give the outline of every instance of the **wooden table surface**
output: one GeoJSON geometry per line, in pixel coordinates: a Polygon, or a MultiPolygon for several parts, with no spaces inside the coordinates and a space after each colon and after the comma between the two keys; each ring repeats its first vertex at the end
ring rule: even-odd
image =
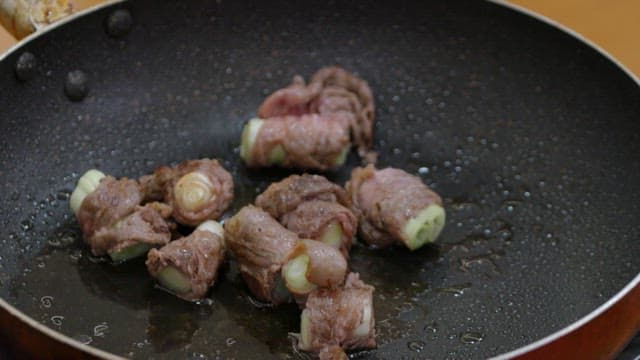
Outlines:
{"type": "MultiPolygon", "coordinates": [[[[637,38],[640,34],[640,0],[511,0],[511,2],[525,7],[552,19],[572,29],[601,46],[636,74],[640,76],[640,47],[637,42],[637,38]]],[[[0,54],[16,43],[15,39],[5,30],[0,25],[0,54]]],[[[78,8],[85,8],[101,2],[103,0],[74,0],[78,8]]]]}

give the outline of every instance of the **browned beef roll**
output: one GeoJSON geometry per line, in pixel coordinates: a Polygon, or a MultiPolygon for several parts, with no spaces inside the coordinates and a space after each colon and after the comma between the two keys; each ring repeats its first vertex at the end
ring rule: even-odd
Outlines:
{"type": "Polygon", "coordinates": [[[190,226],[196,226],[206,220],[216,220],[228,208],[233,199],[233,180],[230,174],[215,159],[202,159],[198,160],[187,160],[174,167],[163,166],[159,168],[151,175],[143,176],[140,180],[145,198],[145,200],[163,200],[173,208],[172,216],[178,223],[190,226]]]}
{"type": "Polygon", "coordinates": [[[370,164],[368,167],[354,169],[346,188],[353,202],[353,206],[359,217],[359,235],[369,244],[380,247],[388,246],[396,242],[403,244],[412,250],[416,249],[427,243],[435,240],[439,235],[445,224],[445,213],[440,196],[427,187],[418,177],[399,169],[391,168],[377,170],[370,164]]]}
{"type": "Polygon", "coordinates": [[[336,355],[341,353],[334,347],[339,347],[344,350],[364,349],[376,347],[375,334],[375,321],[373,305],[373,297],[374,287],[367,285],[360,280],[358,273],[350,273],[343,287],[330,289],[326,288],[319,288],[310,293],[307,299],[306,306],[302,313],[298,346],[301,350],[313,352],[325,352],[336,355]]]}
{"type": "Polygon", "coordinates": [[[263,119],[253,118],[244,128],[242,137],[241,156],[248,167],[267,167],[273,165],[306,169],[326,170],[340,166],[344,163],[349,149],[351,145],[349,136],[348,119],[349,115],[336,113],[334,114],[306,114],[298,116],[286,116],[263,119]]]}
{"type": "Polygon", "coordinates": [[[83,233],[84,240],[90,247],[93,254],[97,256],[108,255],[115,261],[122,261],[145,254],[151,247],[163,245],[170,241],[171,234],[166,219],[170,212],[166,206],[154,203],[144,206],[140,206],[143,196],[140,186],[135,180],[124,178],[117,180],[96,170],[88,170],[79,180],[70,200],[71,207],[76,215],[83,233]]]}
{"type": "Polygon", "coordinates": [[[359,154],[363,157],[370,149],[373,142],[373,132],[375,116],[375,108],[373,95],[367,82],[339,67],[325,67],[316,72],[312,77],[310,83],[306,87],[303,78],[296,75],[291,85],[275,92],[267,98],[259,108],[258,116],[262,118],[280,117],[288,115],[299,116],[305,114],[328,114],[341,113],[348,116],[348,124],[354,141],[357,145],[359,154]]]}
{"type": "Polygon", "coordinates": [[[335,248],[320,242],[308,239],[301,239],[290,254],[287,261],[283,266],[282,273],[286,286],[291,293],[295,295],[306,295],[317,287],[332,288],[341,285],[344,281],[347,271],[347,263],[345,257],[335,248]]]}
{"type": "Polygon", "coordinates": [[[224,242],[224,232],[220,224],[212,220],[208,220],[198,226],[190,235],[172,242],[159,249],[151,249],[148,254],[146,265],[150,274],[157,279],[162,286],[178,296],[187,300],[196,300],[204,298],[208,290],[214,283],[217,277],[219,268],[224,260],[225,247],[224,242]]]}
{"type": "Polygon", "coordinates": [[[355,235],[357,224],[357,219],[350,209],[351,201],[343,188],[320,175],[302,174],[304,175],[292,175],[278,182],[272,184],[261,194],[256,199],[256,205],[268,212],[282,223],[285,227],[294,232],[301,238],[307,238],[321,241],[341,250],[343,255],[348,259],[348,253],[355,235]]]}
{"type": "Polygon", "coordinates": [[[285,228],[266,212],[252,205],[244,206],[235,216],[225,222],[225,229],[226,241],[230,249],[234,254],[238,262],[241,274],[254,296],[259,299],[276,305],[288,301],[290,295],[281,276],[281,269],[297,245],[298,237],[292,232],[285,228]]]}

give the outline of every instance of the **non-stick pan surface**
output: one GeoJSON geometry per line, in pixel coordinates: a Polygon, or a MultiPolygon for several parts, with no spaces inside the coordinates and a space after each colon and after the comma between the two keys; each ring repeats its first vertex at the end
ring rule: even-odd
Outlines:
{"type": "MultiPolygon", "coordinates": [[[[308,76],[322,66],[338,64],[368,79],[377,100],[376,150],[380,152],[379,166],[397,166],[417,175],[444,196],[449,221],[439,243],[411,253],[403,249],[373,251],[356,245],[350,265],[374,286],[379,348],[355,358],[483,358],[516,349],[560,329],[585,316],[623,288],[640,270],[640,89],[612,62],[577,40],[541,22],[490,3],[474,1],[431,2],[417,1],[355,2],[332,1],[138,1],[116,5],[131,11],[135,24],[127,36],[111,39],[104,30],[104,20],[114,7],[91,13],[26,44],[0,62],[0,296],[39,322],[92,346],[135,358],[296,358],[287,333],[299,330],[296,306],[268,309],[252,303],[233,263],[227,267],[206,303],[189,304],[155,288],[141,261],[115,266],[88,254],[67,201],[80,173],[94,167],[116,176],[139,177],[160,165],[203,156],[220,158],[236,179],[235,211],[287,171],[249,171],[240,162],[237,148],[243,122],[253,116],[262,99],[297,74],[308,76]],[[62,92],[67,72],[78,69],[87,72],[91,94],[82,102],[70,102],[62,92]],[[24,50],[38,57],[37,76],[23,84],[15,79],[13,66],[24,50]]],[[[328,176],[343,183],[359,160],[352,154],[347,167],[328,176]]]]}

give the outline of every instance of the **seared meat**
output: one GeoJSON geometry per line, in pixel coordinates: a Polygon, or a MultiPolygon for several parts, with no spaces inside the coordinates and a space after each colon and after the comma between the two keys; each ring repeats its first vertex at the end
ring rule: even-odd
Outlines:
{"type": "Polygon", "coordinates": [[[338,185],[331,182],[323,176],[317,175],[304,174],[302,175],[292,175],[278,182],[272,184],[261,194],[256,199],[255,203],[274,217],[280,220],[286,214],[293,211],[304,202],[312,200],[321,200],[329,202],[336,202],[348,207],[350,206],[351,202],[344,189],[338,185]]]}
{"type": "Polygon", "coordinates": [[[173,211],[172,216],[179,223],[191,226],[196,226],[204,221],[217,219],[229,206],[233,199],[233,181],[231,175],[221,166],[217,160],[207,159],[185,161],[174,167],[163,166],[157,169],[154,174],[145,176],[140,179],[145,197],[145,201],[162,199],[172,207],[173,211]]]}
{"type": "Polygon", "coordinates": [[[218,270],[224,259],[224,244],[223,239],[219,234],[199,228],[187,236],[172,242],[159,249],[150,249],[146,263],[149,273],[160,280],[161,284],[181,297],[188,300],[197,300],[204,297],[217,278],[218,270]]]}
{"type": "Polygon", "coordinates": [[[357,219],[349,208],[351,203],[344,189],[338,185],[331,182],[323,176],[304,174],[302,175],[292,175],[278,182],[272,184],[261,194],[256,199],[256,205],[268,212],[290,230],[296,233],[299,237],[322,241],[341,250],[346,259],[356,231],[357,219]]]}
{"type": "MultiPolygon", "coordinates": [[[[375,321],[373,309],[373,287],[362,282],[357,273],[350,273],[343,288],[319,288],[310,293],[307,299],[306,306],[301,315],[301,331],[298,346],[302,350],[314,352],[328,352],[329,348],[337,346],[345,350],[372,348],[376,347],[375,334],[375,321]]],[[[335,349],[329,352],[336,353],[335,349]]]]}
{"type": "Polygon", "coordinates": [[[298,116],[290,116],[274,117],[267,119],[254,119],[249,122],[243,132],[243,150],[241,154],[248,167],[264,167],[274,165],[307,169],[327,170],[342,165],[351,146],[348,127],[350,114],[332,113],[330,114],[306,114],[298,116]]]}
{"type": "Polygon", "coordinates": [[[320,94],[311,102],[310,111],[322,114],[340,112],[347,112],[354,115],[352,118],[351,129],[360,156],[364,157],[371,148],[373,143],[373,133],[375,114],[375,108],[373,96],[367,82],[339,67],[326,67],[314,74],[309,85],[312,88],[321,87],[320,94]]]}
{"type": "Polygon", "coordinates": [[[364,157],[372,146],[375,111],[374,99],[371,90],[365,81],[341,68],[337,67],[326,67],[321,69],[313,75],[308,86],[305,86],[304,81],[300,76],[296,76],[290,86],[275,92],[265,100],[258,111],[258,115],[262,118],[280,117],[287,115],[299,116],[305,114],[334,114],[339,113],[348,114],[348,126],[351,131],[354,141],[358,146],[359,155],[364,157]]]}
{"type": "Polygon", "coordinates": [[[281,223],[288,229],[296,233],[299,237],[321,241],[339,249],[344,257],[348,258],[350,249],[357,230],[357,219],[351,210],[338,203],[320,200],[310,200],[301,203],[296,209],[282,216],[281,223]]]}
{"type": "Polygon", "coordinates": [[[337,249],[324,243],[308,239],[301,239],[292,252],[282,270],[282,275],[285,281],[286,286],[293,295],[303,295],[307,294],[317,287],[325,287],[332,288],[343,284],[347,271],[347,264],[346,260],[337,249]]]}
{"type": "Polygon", "coordinates": [[[281,277],[281,269],[290,256],[297,244],[298,238],[295,234],[285,228],[266,212],[252,205],[244,207],[233,217],[225,222],[226,241],[230,249],[234,254],[238,262],[241,273],[251,292],[260,300],[276,304],[282,303],[289,300],[289,294],[281,277]]]}
{"type": "Polygon", "coordinates": [[[149,247],[161,246],[166,244],[170,241],[171,237],[169,226],[158,210],[158,205],[147,205],[142,207],[139,206],[130,214],[110,225],[102,227],[89,237],[85,236],[85,240],[90,244],[92,253],[97,256],[101,256],[108,253],[114,257],[114,254],[136,245],[143,244],[149,247]]]}
{"type": "Polygon", "coordinates": [[[352,171],[351,180],[347,183],[346,188],[353,202],[354,207],[359,216],[359,232],[361,237],[370,244],[380,247],[387,246],[395,242],[400,242],[413,250],[431,241],[435,240],[444,226],[445,215],[440,196],[427,187],[419,178],[399,169],[391,168],[377,170],[370,164],[365,168],[357,168],[352,171]]]}
{"type": "Polygon", "coordinates": [[[137,206],[141,203],[143,196],[139,184],[134,180],[124,178],[117,180],[111,176],[107,176],[101,179],[96,189],[85,197],[81,204],[77,214],[77,218],[83,233],[85,241],[89,241],[95,232],[104,227],[112,225],[121,219],[134,212],[137,206]]]}

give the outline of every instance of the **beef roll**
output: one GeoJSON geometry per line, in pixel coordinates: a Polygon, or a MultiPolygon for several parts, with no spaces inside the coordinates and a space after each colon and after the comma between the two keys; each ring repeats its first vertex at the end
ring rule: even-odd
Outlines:
{"type": "Polygon", "coordinates": [[[373,303],[373,297],[374,287],[367,285],[360,280],[358,273],[350,273],[347,278],[343,287],[335,288],[318,288],[310,293],[306,302],[306,306],[301,315],[300,334],[298,340],[298,348],[305,351],[318,352],[327,358],[329,354],[342,356],[340,351],[336,347],[346,350],[376,348],[375,333],[375,323],[373,303]]]}
{"type": "Polygon", "coordinates": [[[245,126],[242,134],[241,157],[249,167],[266,167],[274,165],[290,168],[325,170],[341,166],[345,162],[350,146],[349,129],[346,125],[349,121],[344,114],[334,113],[336,114],[306,114],[298,116],[286,116],[264,119],[256,118],[249,121],[245,126]]]}
{"type": "Polygon", "coordinates": [[[144,254],[152,247],[161,246],[169,242],[171,237],[169,226],[166,220],[170,213],[170,209],[166,206],[154,203],[140,206],[143,196],[140,185],[134,180],[123,178],[118,180],[111,176],[107,176],[98,170],[89,170],[80,179],[70,198],[70,205],[76,216],[82,230],[85,242],[89,245],[93,254],[97,256],[108,255],[115,261],[124,261],[144,254]]]}
{"type": "Polygon", "coordinates": [[[185,300],[198,300],[204,298],[209,288],[213,286],[218,274],[218,270],[224,260],[225,249],[224,238],[224,231],[221,225],[215,221],[209,220],[199,225],[190,235],[174,241],[159,249],[151,249],[148,254],[146,265],[149,272],[166,289],[185,300]]]}
{"type": "Polygon", "coordinates": [[[244,207],[230,219],[226,221],[224,227],[228,246],[235,256],[239,266],[241,274],[252,294],[258,299],[276,305],[290,300],[290,294],[281,276],[281,270],[298,243],[298,237],[278,223],[270,214],[254,206],[250,205],[244,207]]]}
{"type": "Polygon", "coordinates": [[[356,232],[357,224],[357,219],[350,209],[351,202],[344,189],[338,185],[331,182],[323,176],[304,174],[302,175],[292,175],[278,182],[272,184],[261,194],[256,199],[256,205],[268,212],[290,230],[294,232],[301,238],[307,238],[321,241],[341,250],[342,254],[347,257],[356,232]]]}
{"type": "Polygon", "coordinates": [[[291,295],[304,296],[316,288],[333,287],[340,286],[344,281],[347,270],[347,261],[337,248],[309,239],[299,239],[297,235],[285,228],[268,213],[257,207],[249,205],[243,208],[233,217],[224,224],[229,246],[239,264],[240,271],[251,292],[260,300],[276,305],[291,300],[291,295]]]}
{"type": "Polygon", "coordinates": [[[291,85],[275,92],[265,99],[258,112],[258,116],[262,118],[280,117],[289,115],[298,116],[305,114],[330,114],[341,113],[346,120],[354,141],[357,146],[360,156],[364,156],[371,148],[373,141],[373,132],[375,117],[375,108],[373,94],[367,82],[342,68],[333,66],[320,69],[312,77],[309,85],[305,85],[304,80],[299,76],[295,76],[291,85]]]}
{"type": "Polygon", "coordinates": [[[199,160],[187,160],[174,167],[163,166],[159,168],[151,175],[143,176],[140,180],[145,200],[163,200],[173,208],[172,217],[180,224],[191,226],[195,226],[207,220],[217,220],[230,205],[233,199],[233,179],[217,160],[211,159],[201,159],[199,160]]]}
{"type": "Polygon", "coordinates": [[[420,178],[399,169],[391,168],[377,170],[371,165],[364,168],[357,168],[352,171],[351,180],[346,184],[346,189],[353,202],[354,211],[359,215],[359,233],[362,239],[374,246],[383,247],[396,243],[400,243],[413,250],[435,240],[439,235],[445,224],[445,213],[440,196],[425,185],[420,178]]]}

